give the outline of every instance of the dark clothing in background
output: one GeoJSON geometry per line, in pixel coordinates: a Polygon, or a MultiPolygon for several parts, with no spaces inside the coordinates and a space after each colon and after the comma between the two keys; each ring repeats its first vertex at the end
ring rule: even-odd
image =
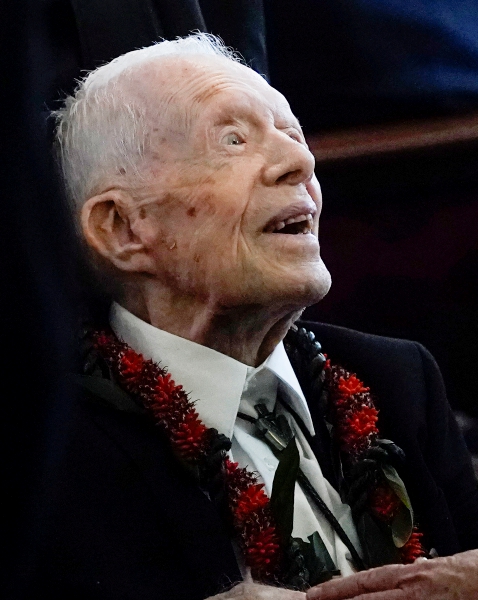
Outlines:
{"type": "Polygon", "coordinates": [[[31,598],[30,577],[35,568],[39,541],[44,535],[42,528],[46,515],[39,484],[47,472],[54,477],[58,459],[61,455],[72,399],[72,390],[65,386],[62,375],[71,368],[71,334],[75,320],[70,275],[74,261],[74,247],[71,228],[54,175],[40,111],[51,84],[49,67],[55,60],[48,32],[48,21],[40,3],[20,0],[4,0],[0,5],[0,20],[3,25],[0,41],[1,104],[0,251],[2,290],[0,296],[0,333],[2,344],[0,371],[2,383],[1,449],[2,463],[2,517],[0,525],[3,550],[0,587],[5,598],[18,600],[31,598]]]}
{"type": "Polygon", "coordinates": [[[271,81],[288,99],[307,133],[436,116],[457,114],[478,109],[478,0],[295,0],[275,0],[267,3],[267,30],[269,62],[271,81]]]}
{"type": "Polygon", "coordinates": [[[478,358],[478,237],[475,230],[478,220],[478,139],[472,144],[371,157],[316,166],[316,172],[322,187],[324,203],[320,227],[321,254],[334,279],[331,290],[322,302],[306,310],[307,319],[323,321],[382,335],[417,340],[429,349],[438,362],[446,383],[449,400],[453,408],[478,418],[478,399],[476,389],[476,366],[478,358]]]}
{"type": "Polygon", "coordinates": [[[354,126],[461,113],[478,109],[478,0],[339,0],[174,0],[44,0],[45,11],[50,19],[50,38],[56,51],[51,80],[52,86],[46,103],[64,96],[59,90],[70,93],[82,70],[94,68],[123,53],[149,44],[162,38],[173,39],[196,30],[214,33],[240,52],[251,67],[268,78],[289,100],[307,133],[354,126]]]}
{"type": "MultiPolygon", "coordinates": [[[[452,406],[478,418],[475,368],[478,357],[478,175],[478,135],[468,142],[432,146],[422,150],[386,152],[317,164],[316,173],[322,187],[324,202],[320,231],[322,254],[334,280],[327,298],[306,312],[308,318],[393,337],[420,340],[435,356],[442,371],[452,406]]],[[[307,136],[341,132],[354,130],[349,144],[360,147],[363,133],[375,131],[384,135],[395,126],[413,129],[414,123],[431,125],[430,139],[439,139],[440,125],[433,130],[433,120],[478,115],[478,0],[277,0],[265,3],[270,81],[287,97],[307,136]]]]}
{"type": "Polygon", "coordinates": [[[82,71],[93,69],[126,52],[149,45],[162,39],[174,39],[178,36],[185,36],[194,31],[210,32],[220,36],[226,44],[239,51],[250,66],[262,74],[268,75],[263,0],[235,0],[229,3],[222,0],[120,0],[44,0],[45,9],[50,21],[50,42],[55,49],[56,59],[51,65],[50,89],[46,101],[49,108],[55,108],[59,100],[74,89],[74,80],[82,75],[82,71]]]}

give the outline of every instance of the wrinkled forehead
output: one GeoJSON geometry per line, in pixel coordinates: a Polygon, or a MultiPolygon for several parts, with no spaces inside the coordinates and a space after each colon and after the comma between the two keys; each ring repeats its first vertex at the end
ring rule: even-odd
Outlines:
{"type": "Polygon", "coordinates": [[[298,123],[283,95],[268,84],[263,77],[248,67],[220,56],[170,56],[160,58],[143,65],[132,82],[135,95],[140,94],[154,114],[175,121],[182,121],[184,126],[189,127],[192,120],[204,115],[222,117],[233,104],[235,109],[240,111],[241,107],[250,112],[269,113],[271,118],[281,120],[297,127],[298,123]]]}

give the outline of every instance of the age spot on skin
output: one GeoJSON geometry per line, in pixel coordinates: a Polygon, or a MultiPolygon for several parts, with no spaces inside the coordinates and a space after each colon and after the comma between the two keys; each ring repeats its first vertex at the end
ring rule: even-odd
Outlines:
{"type": "Polygon", "coordinates": [[[126,173],[126,169],[124,167],[120,167],[122,168],[119,168],[119,174],[124,175],[126,173]]]}
{"type": "Polygon", "coordinates": [[[195,217],[196,215],[196,209],[194,206],[187,209],[187,215],[191,217],[195,217]]]}

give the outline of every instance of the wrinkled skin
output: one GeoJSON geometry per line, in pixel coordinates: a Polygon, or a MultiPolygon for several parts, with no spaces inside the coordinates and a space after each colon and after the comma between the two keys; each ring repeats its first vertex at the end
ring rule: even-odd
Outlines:
{"type": "Polygon", "coordinates": [[[335,579],[309,590],[307,594],[307,600],[474,600],[478,598],[478,550],[473,550],[448,557],[438,558],[430,560],[419,559],[411,565],[390,565],[362,572],[343,579],[335,579]]]}
{"type": "Polygon", "coordinates": [[[237,585],[227,592],[211,597],[206,600],[232,600],[236,599],[247,600],[306,600],[306,596],[305,593],[273,587],[260,585],[253,583],[242,583],[237,585]]]}
{"type": "Polygon", "coordinates": [[[111,179],[83,206],[82,223],[87,242],[116,269],[124,291],[120,302],[135,315],[157,327],[212,348],[253,366],[262,363],[305,307],[320,300],[328,290],[331,280],[319,254],[318,223],[321,207],[321,191],[314,173],[314,160],[306,144],[298,122],[284,97],[252,70],[221,57],[200,57],[164,58],[141,67],[122,92],[130,101],[147,105],[152,152],[144,167],[148,182],[139,189],[127,188],[119,174],[111,179]],[[270,226],[289,210],[310,214],[311,229],[307,234],[289,235],[270,232],[270,226]]]}

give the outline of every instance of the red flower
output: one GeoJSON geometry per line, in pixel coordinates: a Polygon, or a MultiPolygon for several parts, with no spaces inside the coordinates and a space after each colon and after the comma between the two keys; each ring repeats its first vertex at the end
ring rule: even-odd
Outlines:
{"type": "Polygon", "coordinates": [[[130,349],[127,349],[120,358],[120,372],[122,377],[127,381],[133,382],[138,380],[141,375],[143,367],[145,361],[142,355],[137,353],[130,349]]]}
{"type": "Polygon", "coordinates": [[[338,426],[341,440],[341,449],[352,457],[356,458],[370,447],[372,436],[377,434],[378,430],[375,424],[378,419],[378,411],[373,407],[362,405],[359,410],[352,410],[344,411],[346,416],[338,426]]]}
{"type": "Polygon", "coordinates": [[[420,557],[425,556],[426,553],[419,539],[424,535],[418,531],[415,526],[409,539],[403,547],[402,547],[400,552],[402,561],[404,564],[408,564],[413,563],[416,559],[420,557]]]}
{"type": "Polygon", "coordinates": [[[252,576],[258,579],[271,576],[278,567],[279,559],[279,540],[274,527],[270,527],[256,533],[246,542],[246,564],[251,567],[252,576]]]}
{"type": "Polygon", "coordinates": [[[155,385],[152,391],[150,406],[154,411],[160,414],[172,406],[182,393],[182,386],[176,384],[168,372],[165,376],[160,375],[156,378],[155,385]]]}
{"type": "Polygon", "coordinates": [[[193,410],[185,415],[183,421],[178,424],[176,428],[172,430],[172,443],[177,452],[184,458],[188,458],[193,459],[198,458],[201,453],[204,449],[204,444],[206,440],[206,436],[207,428],[200,420],[197,413],[193,410]]]}
{"type": "Polygon", "coordinates": [[[378,411],[374,408],[363,405],[360,410],[353,413],[346,421],[344,429],[349,429],[349,436],[355,436],[357,439],[366,437],[370,435],[378,433],[378,429],[375,425],[378,419],[378,411]]]}
{"type": "Polygon", "coordinates": [[[351,374],[348,378],[340,377],[338,384],[338,392],[345,397],[349,397],[356,394],[364,393],[369,392],[370,388],[364,386],[363,384],[355,375],[351,374]]]}
{"type": "Polygon", "coordinates": [[[96,346],[105,347],[108,345],[110,341],[110,337],[106,334],[103,332],[99,332],[95,337],[96,346]]]}
{"type": "Polygon", "coordinates": [[[256,484],[250,486],[242,492],[238,499],[234,512],[235,517],[239,520],[243,520],[252,513],[267,505],[269,500],[263,490],[264,484],[256,484]]]}
{"type": "Polygon", "coordinates": [[[229,500],[232,507],[236,505],[238,499],[245,490],[250,486],[257,484],[257,478],[245,468],[240,468],[237,463],[233,462],[226,458],[224,463],[225,469],[225,475],[228,492],[229,500]]]}
{"type": "Polygon", "coordinates": [[[385,485],[379,485],[371,494],[369,499],[372,510],[379,519],[389,523],[394,517],[396,515],[401,503],[400,499],[390,487],[385,485]]]}
{"type": "Polygon", "coordinates": [[[237,462],[233,462],[227,458],[226,457],[224,464],[226,472],[229,475],[234,475],[239,468],[239,467],[237,462]]]}

